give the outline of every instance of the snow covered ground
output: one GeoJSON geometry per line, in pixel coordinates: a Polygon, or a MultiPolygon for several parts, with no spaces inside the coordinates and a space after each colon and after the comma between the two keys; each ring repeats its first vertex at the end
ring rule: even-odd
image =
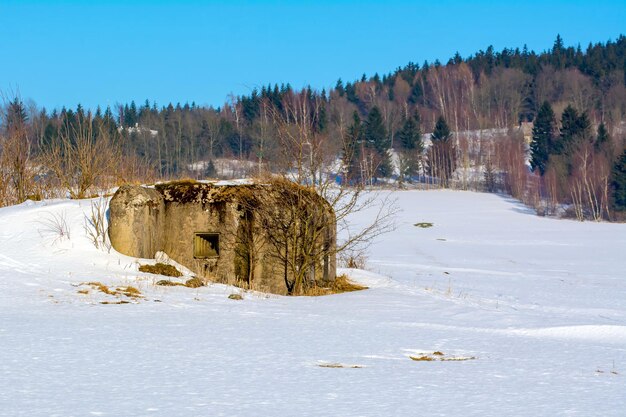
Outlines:
{"type": "MultiPolygon", "coordinates": [[[[156,276],[138,272],[136,259],[96,249],[88,239],[82,226],[91,201],[47,201],[0,209],[0,416],[540,416],[626,416],[626,226],[539,218],[517,202],[495,195],[448,191],[408,191],[394,193],[401,208],[395,232],[378,238],[369,251],[368,272],[349,270],[350,276],[372,287],[365,291],[317,298],[269,296],[245,292],[243,301],[230,300],[227,295],[241,290],[219,285],[196,289],[154,286],[156,276]],[[119,299],[79,284],[96,280],[111,286],[137,286],[145,297],[128,304],[100,304],[119,299]],[[68,240],[49,230],[52,215],[66,217],[71,232],[68,240]],[[414,361],[411,356],[465,360],[414,361]],[[415,227],[418,222],[433,222],[430,228],[415,227]]],[[[366,212],[351,220],[365,223],[366,212]]]]}

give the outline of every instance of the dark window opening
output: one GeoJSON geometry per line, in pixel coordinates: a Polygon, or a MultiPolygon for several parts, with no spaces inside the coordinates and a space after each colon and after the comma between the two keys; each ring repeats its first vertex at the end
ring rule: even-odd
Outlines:
{"type": "Polygon", "coordinates": [[[195,233],[194,238],[194,248],[193,253],[194,257],[199,259],[219,257],[219,234],[215,233],[195,233]]]}

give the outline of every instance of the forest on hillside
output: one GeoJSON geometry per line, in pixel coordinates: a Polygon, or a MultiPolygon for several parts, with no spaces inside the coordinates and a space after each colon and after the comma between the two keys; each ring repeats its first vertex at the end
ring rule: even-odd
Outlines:
{"type": "Polygon", "coordinates": [[[623,219],[626,206],[626,37],[622,35],[615,40],[589,45],[585,48],[566,46],[559,35],[551,49],[540,53],[519,48],[496,51],[491,47],[463,59],[458,53],[447,62],[410,63],[387,74],[376,74],[349,81],[339,79],[329,91],[272,84],[256,88],[246,95],[232,96],[220,108],[186,104],[128,103],[105,109],[63,108],[49,111],[19,97],[8,97],[2,109],[0,145],[0,206],[48,196],[52,189],[65,188],[72,197],[84,197],[99,187],[129,181],[147,181],[185,177],[204,178],[220,175],[245,176],[288,172],[299,181],[314,184],[331,175],[346,186],[383,185],[449,187],[507,193],[537,208],[540,213],[554,214],[565,205],[569,215],[582,219],[623,219]],[[223,160],[239,162],[226,172],[219,163],[223,160]]]}

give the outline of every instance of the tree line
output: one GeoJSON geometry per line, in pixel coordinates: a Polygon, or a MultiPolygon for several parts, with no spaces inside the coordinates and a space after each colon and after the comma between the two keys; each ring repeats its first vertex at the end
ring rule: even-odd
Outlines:
{"type": "Polygon", "coordinates": [[[550,200],[550,209],[564,203],[574,205],[577,217],[610,217],[612,212],[623,210],[619,163],[623,159],[626,112],[626,37],[621,35],[614,41],[567,48],[559,35],[552,48],[539,54],[525,47],[495,51],[493,46],[463,59],[458,53],[447,62],[410,63],[382,76],[376,74],[345,83],[340,78],[330,90],[295,89],[288,84],[260,86],[246,95],[230,97],[222,107],[182,104],[130,103],[92,111],[81,108],[48,111],[14,98],[5,103],[2,118],[2,149],[3,167],[0,189],[5,201],[21,202],[46,180],[64,183],[74,196],[87,194],[91,179],[115,181],[151,178],[203,177],[216,175],[216,162],[222,158],[239,161],[237,176],[269,172],[291,172],[302,181],[317,181],[332,166],[340,181],[354,185],[384,183],[390,176],[402,184],[417,182],[433,185],[505,191],[538,206],[550,200]],[[72,166],[72,151],[100,167],[94,174],[84,175],[90,168],[72,166]],[[535,124],[530,152],[517,127],[526,122],[535,124]],[[104,148],[113,150],[113,157],[105,161],[95,161],[104,148]],[[605,197],[589,197],[592,189],[602,189],[605,197]],[[590,185],[592,175],[604,178],[595,185],[590,185]],[[34,163],[44,171],[31,176],[34,163]],[[83,141],[90,145],[89,149],[77,149],[83,141]],[[528,157],[535,174],[526,167],[528,157]],[[52,164],[53,158],[66,162],[52,164]],[[63,181],[63,171],[71,172],[63,181]]]}

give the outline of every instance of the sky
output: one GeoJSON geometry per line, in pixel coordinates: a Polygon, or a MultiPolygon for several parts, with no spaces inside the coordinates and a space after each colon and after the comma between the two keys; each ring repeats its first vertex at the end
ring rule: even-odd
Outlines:
{"type": "Polygon", "coordinates": [[[149,100],[158,104],[194,102],[200,105],[221,106],[232,95],[247,94],[263,85],[288,82],[297,88],[309,85],[318,90],[334,86],[338,78],[349,81],[368,75],[388,73],[408,63],[439,60],[445,63],[457,51],[464,57],[493,45],[495,49],[526,46],[538,52],[551,48],[558,33],[567,45],[606,42],[626,33],[626,1],[457,1],[278,1],[24,1],[0,0],[0,94],[6,98],[16,94],[48,109],[81,105],[88,108],[149,100]]]}

